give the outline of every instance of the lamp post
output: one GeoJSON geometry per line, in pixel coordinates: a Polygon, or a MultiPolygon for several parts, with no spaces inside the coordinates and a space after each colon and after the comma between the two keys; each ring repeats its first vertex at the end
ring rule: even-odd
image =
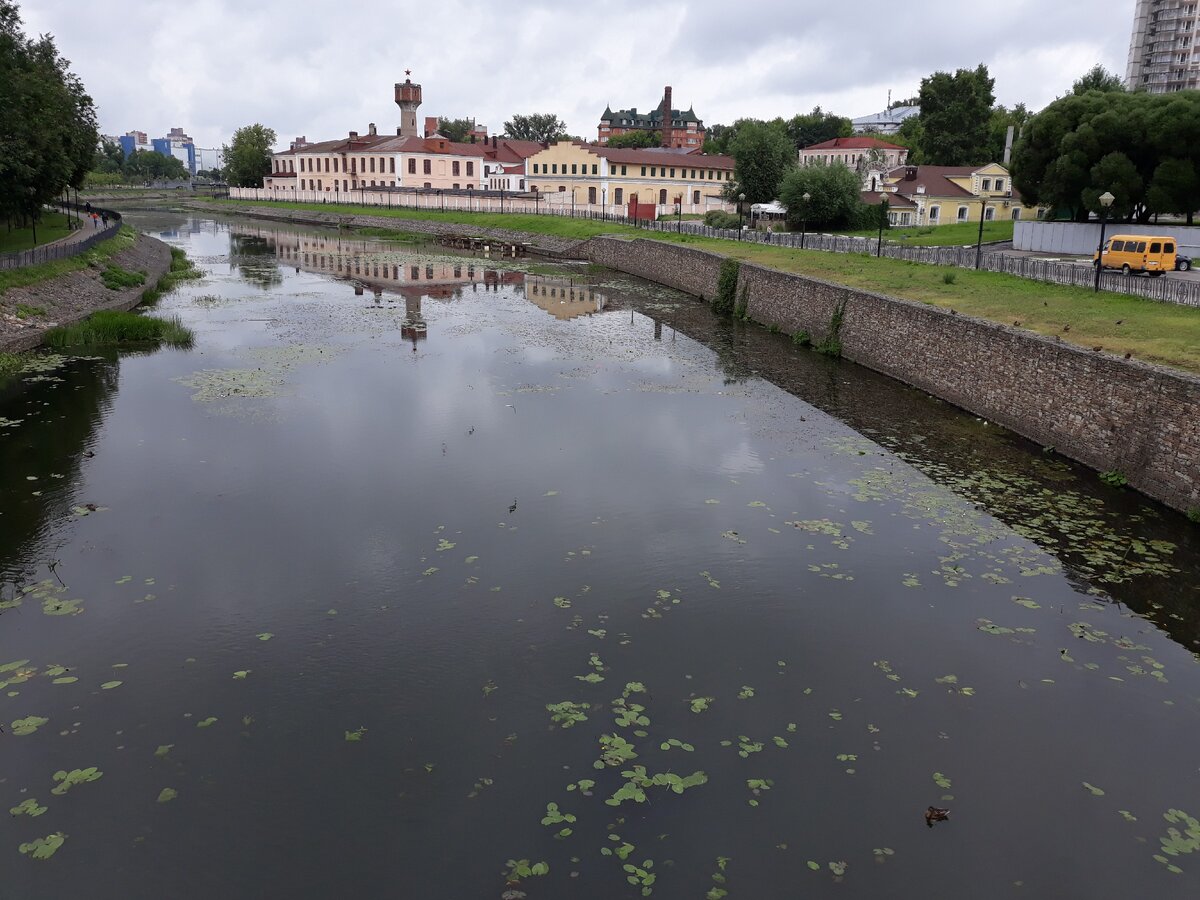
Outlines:
{"type": "Polygon", "coordinates": [[[677,233],[681,233],[682,215],[682,193],[676,196],[677,218],[677,233]]]}
{"type": "Polygon", "coordinates": [[[575,193],[576,189],[575,186],[572,186],[571,191],[571,212],[573,218],[575,214],[575,193]]]}
{"type": "Polygon", "coordinates": [[[802,218],[801,250],[805,248],[805,243],[807,224],[807,218],[809,210],[809,204],[812,198],[811,193],[805,192],[801,198],[804,204],[802,218]]]}
{"type": "Polygon", "coordinates": [[[881,193],[881,210],[877,248],[877,258],[881,257],[883,230],[888,214],[888,199],[886,193],[881,193]]]}
{"type": "Polygon", "coordinates": [[[468,184],[467,188],[468,194],[468,212],[473,211],[473,184],[468,184]]]}
{"type": "Polygon", "coordinates": [[[1107,191],[1098,198],[1101,206],[1101,229],[1096,261],[1096,268],[1094,292],[1098,293],[1100,285],[1100,278],[1103,267],[1103,261],[1106,221],[1111,207],[1116,199],[1111,192],[1107,191]]]}
{"type": "Polygon", "coordinates": [[[975,269],[979,271],[981,264],[982,241],[987,207],[987,197],[982,197],[981,202],[980,221],[978,233],[975,261],[975,269]]]}
{"type": "Polygon", "coordinates": [[[739,240],[742,240],[744,227],[744,211],[743,206],[745,199],[745,194],[741,192],[738,196],[739,226],[739,240]]]}

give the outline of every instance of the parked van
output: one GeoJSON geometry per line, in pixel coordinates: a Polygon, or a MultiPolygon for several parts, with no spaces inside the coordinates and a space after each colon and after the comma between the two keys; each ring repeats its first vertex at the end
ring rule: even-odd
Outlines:
{"type": "Polygon", "coordinates": [[[1100,265],[1105,269],[1119,269],[1127,276],[1135,272],[1145,272],[1154,278],[1176,268],[1177,241],[1173,237],[1158,235],[1114,235],[1103,245],[1103,263],[1098,262],[1098,254],[1093,254],[1093,265],[1100,265]]]}

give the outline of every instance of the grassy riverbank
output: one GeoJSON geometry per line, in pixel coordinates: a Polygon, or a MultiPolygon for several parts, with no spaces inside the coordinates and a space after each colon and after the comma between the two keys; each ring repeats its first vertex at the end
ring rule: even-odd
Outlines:
{"type": "MultiPolygon", "coordinates": [[[[923,246],[974,246],[979,238],[979,222],[968,222],[934,226],[893,227],[884,231],[885,240],[923,246]]],[[[1013,240],[1014,224],[1011,220],[999,220],[984,223],[983,239],[984,243],[1013,240]]],[[[878,229],[838,232],[841,234],[874,238],[878,236],[878,229]]]]}
{"type": "Polygon", "coordinates": [[[162,318],[123,311],[98,311],[80,322],[48,331],[44,339],[45,346],[56,348],[107,345],[126,343],[163,343],[178,347],[191,347],[194,336],[191,330],[182,325],[179,317],[162,318]]]}
{"type": "Polygon", "coordinates": [[[212,201],[214,207],[246,205],[392,218],[474,225],[481,229],[499,228],[580,240],[604,234],[678,242],[758,264],[941,307],[1041,333],[1088,348],[1101,347],[1107,351],[1200,373],[1200,309],[1109,293],[1097,294],[1082,288],[1051,285],[997,273],[973,271],[869,256],[809,251],[646,230],[600,221],[565,217],[379,208],[348,205],[273,203],[250,204],[243,201],[212,201]]]}
{"type": "Polygon", "coordinates": [[[31,227],[16,228],[0,231],[0,253],[14,252],[31,249],[41,246],[65,236],[70,233],[67,216],[61,213],[46,212],[36,227],[37,242],[34,244],[34,231],[31,227]]]}
{"type": "Polygon", "coordinates": [[[136,238],[136,232],[128,226],[122,226],[114,236],[99,243],[89,250],[74,257],[16,269],[0,270],[0,295],[11,288],[23,287],[59,277],[70,272],[81,270],[92,264],[103,264],[121,251],[131,246],[136,238]]]}

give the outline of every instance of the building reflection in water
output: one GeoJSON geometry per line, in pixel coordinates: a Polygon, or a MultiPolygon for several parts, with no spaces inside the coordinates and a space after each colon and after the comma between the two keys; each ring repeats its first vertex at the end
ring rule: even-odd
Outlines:
{"type": "Polygon", "coordinates": [[[579,280],[567,278],[526,274],[524,280],[526,298],[559,320],[569,320],[581,315],[591,315],[602,311],[609,305],[609,295],[579,280]]]}

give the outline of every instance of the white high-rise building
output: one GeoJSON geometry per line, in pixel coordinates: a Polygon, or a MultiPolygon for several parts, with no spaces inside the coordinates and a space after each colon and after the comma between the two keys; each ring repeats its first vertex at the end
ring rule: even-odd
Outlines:
{"type": "Polygon", "coordinates": [[[1166,93],[1200,87],[1200,53],[1195,42],[1200,28],[1200,0],[1137,0],[1125,83],[1130,90],[1142,90],[1152,93],[1166,93]]]}

